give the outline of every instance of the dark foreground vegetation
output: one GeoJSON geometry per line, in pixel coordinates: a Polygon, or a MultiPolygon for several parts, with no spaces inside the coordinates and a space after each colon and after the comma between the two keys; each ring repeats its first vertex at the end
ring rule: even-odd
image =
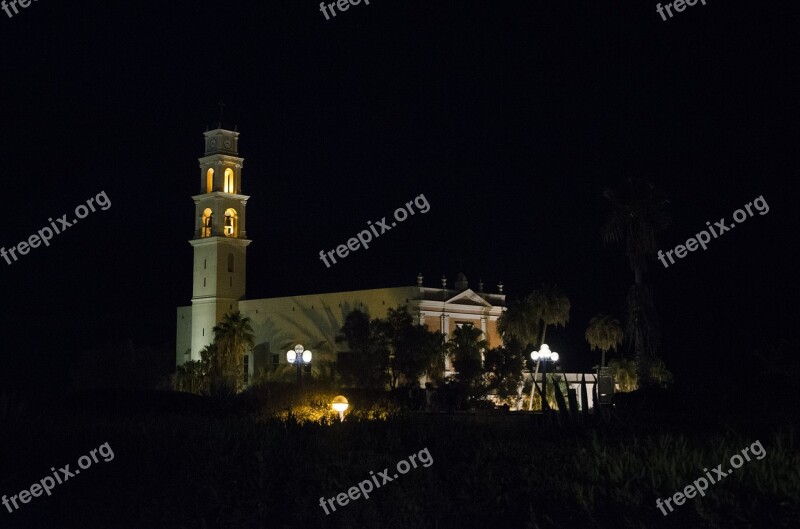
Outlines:
{"type": "Polygon", "coordinates": [[[349,396],[354,408],[343,423],[325,410],[327,396],[318,396],[319,402],[300,414],[306,421],[279,409],[292,399],[278,394],[203,397],[171,392],[92,392],[39,402],[7,393],[0,396],[0,494],[13,495],[69,463],[74,470],[78,458],[107,441],[116,456],[109,462],[100,461],[52,491],[52,496],[34,498],[15,512],[0,511],[0,527],[63,528],[403,528],[494,528],[795,527],[800,517],[800,455],[796,415],[774,404],[743,407],[744,401],[713,405],[696,396],[679,399],[669,393],[645,401],[630,399],[605,422],[595,416],[587,424],[547,423],[534,415],[513,424],[476,422],[477,415],[409,413],[371,394],[349,396]],[[665,518],[654,502],[672,495],[721,462],[758,440],[764,445],[766,457],[748,462],[719,483],[710,486],[704,498],[689,500],[665,518]],[[327,516],[319,505],[319,497],[331,498],[386,468],[393,473],[397,462],[427,447],[434,464],[418,468],[327,516]]]}

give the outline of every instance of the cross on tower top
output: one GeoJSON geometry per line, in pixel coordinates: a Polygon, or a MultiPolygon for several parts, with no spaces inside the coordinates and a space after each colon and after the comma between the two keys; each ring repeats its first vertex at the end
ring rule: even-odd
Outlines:
{"type": "Polygon", "coordinates": [[[220,100],[218,104],[219,108],[219,117],[218,128],[222,128],[223,117],[225,104],[223,100],[220,100]]]}

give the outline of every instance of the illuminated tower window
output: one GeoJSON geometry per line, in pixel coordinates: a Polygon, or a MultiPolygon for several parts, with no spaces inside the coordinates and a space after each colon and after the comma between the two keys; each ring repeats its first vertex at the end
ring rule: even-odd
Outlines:
{"type": "Polygon", "coordinates": [[[214,172],[213,168],[209,168],[207,172],[207,183],[206,187],[207,189],[206,193],[211,193],[213,190],[213,182],[214,172]]]}
{"type": "Polygon", "coordinates": [[[202,217],[201,232],[201,237],[207,237],[211,236],[212,230],[212,211],[210,208],[206,208],[203,213],[202,217]]]}
{"type": "Polygon", "coordinates": [[[224,173],[224,192],[229,193],[235,193],[234,178],[234,174],[231,168],[227,168],[224,173]]]}
{"type": "Polygon", "coordinates": [[[228,208],[225,212],[224,235],[228,237],[236,237],[238,229],[238,219],[236,211],[232,208],[228,208]]]}

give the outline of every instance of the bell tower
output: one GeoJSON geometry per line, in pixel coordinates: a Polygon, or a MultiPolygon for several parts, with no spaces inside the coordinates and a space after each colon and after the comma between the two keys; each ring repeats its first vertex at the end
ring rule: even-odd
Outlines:
{"type": "Polygon", "coordinates": [[[246,203],[250,196],[242,195],[241,178],[243,159],[238,154],[238,132],[218,128],[204,133],[205,141],[205,155],[199,159],[200,173],[200,194],[194,195],[195,210],[194,237],[189,242],[194,249],[193,292],[191,310],[191,360],[199,360],[201,349],[213,341],[213,327],[219,323],[225,313],[238,310],[238,301],[245,298],[246,248],[250,243],[246,235],[246,203]]]}

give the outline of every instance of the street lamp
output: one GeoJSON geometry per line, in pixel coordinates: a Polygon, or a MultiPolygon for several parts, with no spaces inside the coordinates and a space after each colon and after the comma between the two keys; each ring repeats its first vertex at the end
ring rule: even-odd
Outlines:
{"type": "Polygon", "coordinates": [[[302,382],[302,365],[311,363],[312,356],[312,352],[304,349],[303,345],[297,344],[293,350],[289,350],[286,354],[288,363],[296,365],[297,371],[297,383],[299,387],[302,382]]]}
{"type": "MultiPolygon", "coordinates": [[[[547,344],[542,344],[539,351],[532,351],[531,356],[532,360],[536,362],[536,369],[533,379],[535,387],[535,379],[538,374],[540,362],[543,367],[543,379],[541,392],[542,394],[542,410],[549,409],[549,405],[546,398],[546,382],[547,366],[549,361],[555,362],[559,360],[559,355],[557,352],[551,351],[547,344]]],[[[532,410],[534,388],[532,387],[529,410],[532,410]]]]}
{"type": "Polygon", "coordinates": [[[338,412],[341,422],[344,418],[344,412],[348,409],[349,405],[347,400],[344,396],[338,395],[340,396],[335,397],[332,404],[333,409],[338,412]]]}

